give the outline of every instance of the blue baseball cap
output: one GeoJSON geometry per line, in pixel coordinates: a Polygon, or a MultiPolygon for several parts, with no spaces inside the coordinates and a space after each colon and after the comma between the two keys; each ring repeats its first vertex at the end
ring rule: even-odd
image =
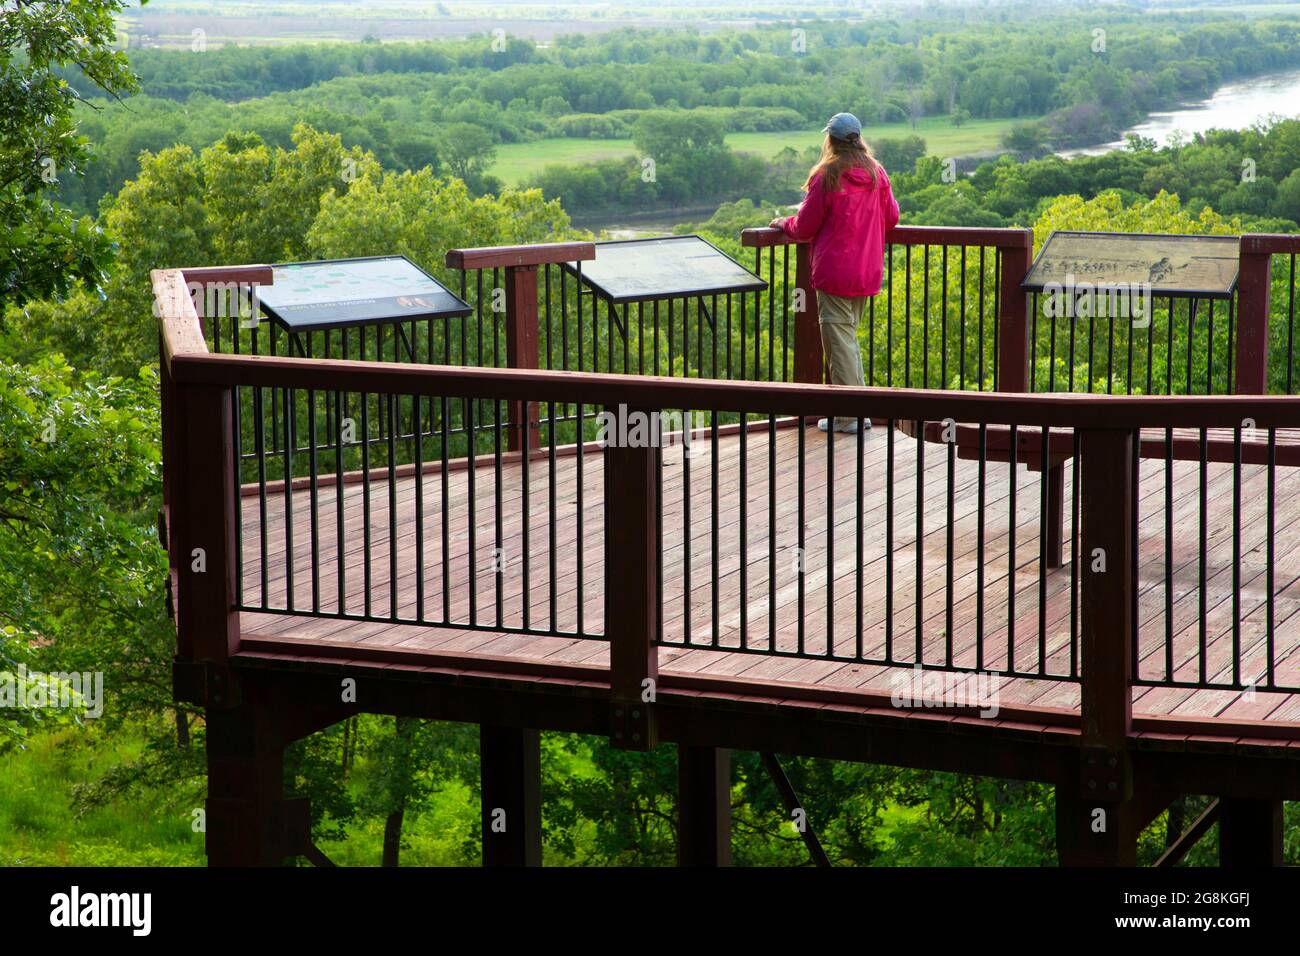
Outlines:
{"type": "Polygon", "coordinates": [[[858,119],[852,113],[842,112],[832,116],[823,131],[837,139],[846,140],[855,135],[860,135],[862,127],[858,119]]]}

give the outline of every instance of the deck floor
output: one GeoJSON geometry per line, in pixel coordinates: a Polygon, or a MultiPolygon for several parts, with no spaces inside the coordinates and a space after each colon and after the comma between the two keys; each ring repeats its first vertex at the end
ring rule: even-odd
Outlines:
{"type": "MultiPolygon", "coordinates": [[[[831,483],[826,435],[810,427],[805,436],[801,551],[798,428],[778,427],[774,450],[766,427],[719,436],[716,454],[708,438],[696,440],[688,461],[679,446],[665,449],[663,472],[663,671],[890,693],[902,668],[826,658],[829,644],[836,657],[882,657],[888,640],[903,667],[916,659],[918,465],[923,487],[921,642],[925,662],[942,662],[951,650],[953,663],[1004,673],[1014,653],[1015,668],[1068,676],[1071,665],[1071,508],[1073,462],[1065,464],[1065,565],[1040,575],[1040,474],[1015,466],[1015,551],[1009,555],[1012,465],[990,462],[985,479],[983,583],[979,581],[978,463],[954,460],[950,520],[947,448],[925,445],[894,432],[892,550],[887,547],[888,438],[879,425],[859,441],[836,435],[831,483]],[[984,659],[976,659],[977,610],[983,596],[984,659]],[[1010,570],[1014,570],[1014,643],[1008,640],[1010,570]],[[804,658],[752,652],[799,650],[802,618],[804,658]]],[[[243,598],[245,605],[288,609],[291,571],[294,614],[243,612],[244,636],[287,637],[355,648],[402,648],[564,663],[603,664],[608,650],[603,640],[505,632],[506,628],[526,627],[569,632],[583,630],[603,634],[603,469],[599,449],[537,457],[525,468],[516,456],[501,468],[499,540],[496,471],[491,464],[439,472],[389,481],[379,472],[369,482],[369,615],[424,619],[439,626],[314,616],[308,609],[339,612],[339,554],[343,555],[345,611],[359,615],[366,611],[365,487],[345,484],[341,535],[335,487],[294,488],[289,509],[281,490],[241,497],[243,598]]],[[[1233,586],[1233,466],[1210,462],[1206,490],[1205,677],[1230,680],[1237,604],[1233,586]]],[[[1139,527],[1139,677],[1160,679],[1166,667],[1165,462],[1140,462],[1139,527]]],[[[1175,679],[1195,680],[1200,669],[1199,462],[1174,462],[1173,653],[1175,679]]],[[[1267,651],[1266,468],[1243,465],[1239,635],[1243,680],[1262,683],[1267,651]]],[[[1275,681],[1300,685],[1300,469],[1278,468],[1273,572],[1275,681]]],[[[1300,722],[1300,694],[1139,686],[1134,689],[1134,714],[1300,722]]],[[[1004,677],[999,704],[1030,708],[1078,708],[1078,685],[1072,681],[1004,677]]]]}

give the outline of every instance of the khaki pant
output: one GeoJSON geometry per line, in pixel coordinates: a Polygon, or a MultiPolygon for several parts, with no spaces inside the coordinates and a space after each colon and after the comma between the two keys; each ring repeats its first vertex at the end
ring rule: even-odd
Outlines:
{"type": "MultiPolygon", "coordinates": [[[[857,338],[857,327],[864,313],[867,299],[863,297],[847,297],[837,296],[818,290],[817,295],[822,343],[830,373],[831,384],[861,386],[865,384],[861,347],[857,338]]],[[[836,418],[837,424],[844,425],[855,419],[836,418]]]]}

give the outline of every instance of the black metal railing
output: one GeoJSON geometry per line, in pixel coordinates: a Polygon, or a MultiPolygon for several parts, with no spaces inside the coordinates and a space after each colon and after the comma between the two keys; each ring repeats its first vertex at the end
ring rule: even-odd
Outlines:
{"type": "Polygon", "coordinates": [[[520,448],[510,451],[505,401],[312,389],[283,389],[287,422],[308,421],[309,439],[300,445],[292,431],[278,453],[269,451],[264,440],[270,412],[257,387],[240,387],[239,405],[253,407],[257,477],[244,487],[238,506],[239,605],[242,609],[371,621],[599,638],[602,614],[592,614],[588,605],[600,593],[589,581],[600,571],[601,517],[598,500],[588,501],[588,449],[561,436],[559,418],[518,430],[520,448]],[[263,463],[274,454],[277,479],[263,463]],[[546,598],[537,598],[533,585],[545,585],[546,598]],[[403,433],[399,421],[411,421],[412,431],[403,433]],[[336,410],[326,428],[324,409],[336,410]],[[543,510],[540,533],[533,516],[543,510]]]}

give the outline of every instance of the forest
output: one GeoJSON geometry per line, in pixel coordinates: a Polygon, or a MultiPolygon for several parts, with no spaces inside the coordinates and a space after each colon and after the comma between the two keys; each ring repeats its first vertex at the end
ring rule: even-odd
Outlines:
{"type": "MultiPolygon", "coordinates": [[[[0,709],[0,865],[201,865],[204,846],[191,821],[205,794],[205,730],[200,712],[173,702],[170,665],[176,637],[164,595],[168,561],[156,538],[161,497],[158,344],[148,273],[158,267],[403,254],[450,284],[446,249],[587,237],[571,217],[594,211],[708,206],[716,211],[678,229],[701,233],[739,259],[739,229],[766,224],[774,209],[794,203],[813,156],[793,147],[764,158],[730,148],[727,133],[819,129],[833,104],[898,130],[872,145],[891,174],[905,224],[1033,227],[1038,244],[1055,228],[1184,233],[1296,232],[1300,222],[1300,119],[1285,119],[1165,145],[1133,137],[1126,149],[1066,161],[1048,148],[1108,138],[1151,109],[1206,95],[1227,79],[1300,65],[1300,20],[1219,16],[1212,8],[1154,18],[1126,8],[1061,13],[1048,31],[1025,4],[990,16],[886,18],[844,25],[809,22],[797,53],[785,24],[702,35],[686,28],[566,36],[548,47],[513,38],[496,51],[491,37],[454,41],[123,51],[115,48],[117,0],[92,0],[73,27],[42,17],[38,4],[3,21],[0,83],[14,107],[0,125],[0,232],[8,247],[0,275],[0,672],[104,671],[109,704],[100,718],[44,708],[0,709]],[[498,145],[570,137],[631,140],[628,157],[547,168],[521,188],[506,188],[490,170],[498,145]],[[975,117],[1014,120],[1003,155],[972,160],[957,178],[910,125],[935,114],[956,125],[975,117]],[[1096,24],[1106,24],[1105,53],[1093,52],[1096,24]],[[655,180],[644,180],[642,156],[654,157],[655,180]]],[[[473,865],[479,851],[477,737],[472,726],[363,715],[316,734],[292,748],[287,787],[312,799],[316,841],[339,864],[473,865]]],[[[786,768],[836,865],[1048,865],[1054,861],[1052,789],[1038,784],[794,757],[786,768]]],[[[639,755],[578,735],[542,737],[547,864],[672,864],[676,758],[670,747],[639,755]]],[[[808,856],[757,753],[736,753],[732,792],[736,863],[804,865],[808,856]]],[[[1140,857],[1150,863],[1207,801],[1189,796],[1142,834],[1140,857]]],[[[1300,818],[1288,804],[1287,861],[1300,863],[1300,818]]],[[[1211,862],[1213,849],[1197,848],[1188,862],[1211,862]]]]}
{"type": "Polygon", "coordinates": [[[1119,8],[1104,14],[1012,7],[999,22],[950,16],[829,26],[822,23],[700,35],[685,30],[626,30],[591,36],[567,36],[546,47],[511,37],[423,44],[336,44],[319,47],[216,47],[200,52],[144,49],[131,55],[141,92],[121,103],[79,80],[86,103],[77,110],[79,130],[96,146],[96,162],[60,188],[64,202],[86,212],[136,174],[138,154],[180,143],[202,150],[231,129],[257,133],[270,145],[288,149],[294,125],[302,121],[371,152],[386,168],[415,170],[426,167],[464,179],[476,193],[500,187],[491,170],[496,149],[513,143],[545,145],[564,138],[625,143],[623,158],[545,168],[531,179],[549,198],[562,197],[571,216],[612,209],[694,206],[748,198],[758,203],[795,201],[801,178],[789,174],[790,157],[756,157],[725,147],[726,134],[817,129],[830,101],[887,131],[876,139],[906,140],[923,117],[959,128],[973,119],[1003,120],[1006,143],[990,142],[990,150],[1034,155],[1052,147],[1107,141],[1147,112],[1205,96],[1230,79],[1300,66],[1300,39],[1295,21],[1241,18],[1201,12],[1149,18],[1119,8]],[[638,189],[641,157],[653,156],[660,171],[652,190],[638,189]],[[660,130],[671,131],[676,148],[663,155],[660,130]]]}

